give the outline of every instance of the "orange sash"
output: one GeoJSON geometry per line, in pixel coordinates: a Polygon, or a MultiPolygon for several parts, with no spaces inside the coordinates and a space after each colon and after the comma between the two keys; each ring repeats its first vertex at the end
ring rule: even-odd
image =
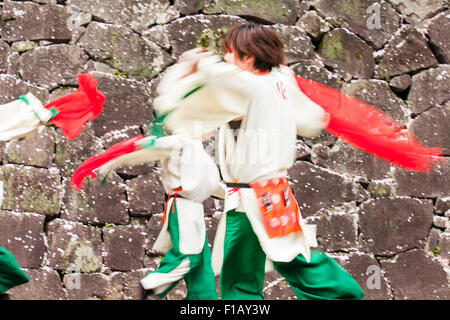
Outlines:
{"type": "Polygon", "coordinates": [[[250,184],[250,187],[255,191],[262,217],[263,223],[269,238],[281,237],[293,232],[297,232],[302,231],[299,222],[299,212],[298,205],[291,191],[287,178],[284,177],[261,181],[250,184]]]}
{"type": "MultiPolygon", "coordinates": [[[[174,194],[168,195],[166,203],[164,207],[163,215],[162,220],[162,224],[164,225],[167,214],[168,206],[167,208],[170,198],[172,197],[174,198],[172,204],[172,211],[175,212],[174,202],[175,202],[178,195],[176,192],[174,194]]],[[[183,191],[182,187],[179,187],[175,189],[173,190],[179,192],[183,191]]]]}

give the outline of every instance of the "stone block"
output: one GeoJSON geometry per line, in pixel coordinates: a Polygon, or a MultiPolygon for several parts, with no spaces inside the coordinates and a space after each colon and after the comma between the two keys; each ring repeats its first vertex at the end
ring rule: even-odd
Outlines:
{"type": "Polygon", "coordinates": [[[52,216],[56,215],[60,212],[61,202],[60,204],[62,190],[60,181],[61,179],[58,170],[53,168],[47,170],[38,168],[13,165],[9,165],[0,166],[0,179],[4,185],[4,197],[1,209],[5,210],[34,212],[52,216]]]}
{"type": "Polygon", "coordinates": [[[16,260],[22,268],[39,268],[42,264],[45,252],[44,235],[43,237],[45,216],[39,214],[29,213],[23,213],[0,211],[0,246],[11,252],[16,260]]]}
{"type": "Polygon", "coordinates": [[[359,212],[359,219],[361,231],[365,239],[370,250],[376,255],[392,255],[410,249],[424,247],[424,241],[427,236],[433,222],[433,208],[430,202],[407,198],[396,199],[386,198],[378,198],[369,200],[361,204],[359,212]]]}
{"type": "Polygon", "coordinates": [[[105,265],[113,270],[122,271],[135,270],[143,267],[145,239],[147,234],[144,228],[137,226],[115,226],[111,227],[103,228],[103,237],[105,245],[105,265]]]}
{"type": "Polygon", "coordinates": [[[95,272],[99,271],[102,265],[102,247],[101,230],[78,223],[61,219],[56,219],[47,224],[47,228],[48,250],[47,255],[48,263],[53,269],[62,270],[70,270],[80,272],[95,272]]]}

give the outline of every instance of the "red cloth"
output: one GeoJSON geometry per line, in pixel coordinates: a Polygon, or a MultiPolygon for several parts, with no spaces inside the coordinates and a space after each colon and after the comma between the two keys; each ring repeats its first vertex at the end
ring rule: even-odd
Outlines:
{"type": "Polygon", "coordinates": [[[82,73],[77,76],[79,85],[79,88],[74,92],[66,95],[46,105],[45,108],[49,109],[53,108],[59,113],[49,121],[61,129],[67,138],[70,139],[76,138],[81,132],[85,124],[89,121],[94,119],[99,116],[103,109],[103,105],[105,101],[105,97],[101,92],[97,90],[97,80],[91,75],[87,73],[82,73]]]}
{"type": "Polygon", "coordinates": [[[118,143],[112,146],[105,151],[98,155],[91,157],[87,159],[76,169],[72,175],[71,179],[71,183],[74,188],[78,190],[82,188],[83,184],[83,180],[88,176],[92,178],[96,178],[96,174],[92,171],[114,159],[123,155],[136,151],[139,147],[134,143],[146,136],[143,133],[142,135],[137,136],[118,143]]]}
{"type": "Polygon", "coordinates": [[[429,148],[423,145],[412,133],[408,133],[406,128],[378,109],[353,97],[347,95],[337,90],[316,82],[296,76],[297,83],[300,89],[304,94],[330,114],[330,122],[325,130],[331,134],[341,139],[348,144],[365,152],[374,155],[399,167],[412,171],[430,172],[435,164],[443,160],[441,147],[429,148]]]}

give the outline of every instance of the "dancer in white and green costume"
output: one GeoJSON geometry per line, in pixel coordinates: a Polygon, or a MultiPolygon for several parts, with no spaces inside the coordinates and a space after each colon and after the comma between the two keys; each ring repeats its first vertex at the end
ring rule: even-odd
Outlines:
{"type": "Polygon", "coordinates": [[[295,160],[296,135],[311,137],[319,134],[327,125],[329,118],[322,108],[306,97],[299,89],[292,71],[284,65],[283,45],[276,35],[264,27],[248,24],[230,30],[225,37],[225,64],[218,57],[196,49],[182,55],[179,63],[168,69],[159,86],[159,95],[154,102],[156,111],[167,114],[165,125],[173,132],[188,132],[195,138],[220,126],[219,143],[219,157],[221,174],[227,185],[224,208],[216,233],[212,258],[213,268],[216,274],[221,273],[221,299],[261,299],[265,272],[274,267],[286,280],[300,299],[360,299],[364,295],[356,281],[341,267],[323,252],[311,248],[317,246],[315,231],[315,226],[306,224],[297,208],[297,222],[299,229],[280,236],[269,236],[260,211],[260,204],[254,189],[248,185],[287,177],[287,172],[295,160]],[[233,120],[241,120],[238,138],[228,124],[233,120]],[[183,93],[192,92],[188,97],[183,99],[183,93]]]}
{"type": "MultiPolygon", "coordinates": [[[[164,297],[181,279],[185,280],[187,288],[187,300],[212,300],[217,299],[217,295],[211,263],[211,253],[206,234],[204,219],[204,211],[202,202],[219,189],[219,175],[217,167],[213,161],[204,150],[201,141],[188,139],[180,136],[174,145],[170,157],[161,160],[163,176],[163,184],[169,197],[165,210],[165,219],[163,228],[154,245],[153,249],[165,253],[158,269],[150,273],[140,281],[144,289],[151,289],[160,298],[164,297]]],[[[177,137],[165,137],[164,139],[172,139],[177,137]]]]}
{"type": "Polygon", "coordinates": [[[7,290],[25,283],[30,282],[28,277],[17,262],[12,254],[7,250],[1,247],[0,248],[0,294],[4,294],[7,290]]]}

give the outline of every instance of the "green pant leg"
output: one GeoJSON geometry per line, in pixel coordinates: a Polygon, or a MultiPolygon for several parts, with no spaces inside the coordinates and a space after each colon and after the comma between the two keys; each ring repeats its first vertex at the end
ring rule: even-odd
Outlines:
{"type": "Polygon", "coordinates": [[[192,269],[190,273],[185,276],[186,287],[188,288],[186,300],[217,300],[218,298],[214,278],[214,273],[211,266],[211,251],[209,247],[207,238],[205,235],[205,242],[203,247],[203,251],[200,255],[190,256],[191,261],[191,265],[196,265],[196,267],[192,269]]]}
{"type": "Polygon", "coordinates": [[[19,265],[11,253],[5,249],[0,247],[0,295],[13,287],[29,282],[28,276],[24,273],[19,265]]]}
{"type": "Polygon", "coordinates": [[[226,227],[224,243],[224,255],[220,281],[221,297],[224,300],[263,300],[263,295],[262,293],[263,289],[265,272],[265,255],[245,213],[239,212],[233,210],[227,213],[226,222],[226,227]]]}
{"type": "Polygon", "coordinates": [[[275,269],[284,277],[299,299],[309,300],[314,299],[330,300],[339,299],[361,299],[364,295],[364,293],[356,281],[352,278],[350,274],[346,271],[336,262],[320,250],[311,250],[311,258],[309,264],[302,255],[298,255],[295,259],[290,262],[285,263],[279,262],[273,262],[275,269]]]}
{"type": "MultiPolygon", "coordinates": [[[[215,286],[214,276],[211,265],[211,252],[209,248],[207,239],[205,236],[205,244],[203,250],[200,254],[186,255],[180,252],[179,239],[180,241],[178,219],[176,205],[174,200],[174,205],[170,208],[167,219],[169,219],[168,224],[168,228],[172,242],[172,247],[164,256],[158,269],[151,274],[162,273],[170,273],[182,264],[189,260],[189,269],[183,276],[186,282],[187,290],[188,294],[186,299],[217,299],[217,294],[215,286]]],[[[164,297],[171,289],[176,286],[181,279],[172,283],[166,290],[156,295],[160,298],[164,297]]]]}

